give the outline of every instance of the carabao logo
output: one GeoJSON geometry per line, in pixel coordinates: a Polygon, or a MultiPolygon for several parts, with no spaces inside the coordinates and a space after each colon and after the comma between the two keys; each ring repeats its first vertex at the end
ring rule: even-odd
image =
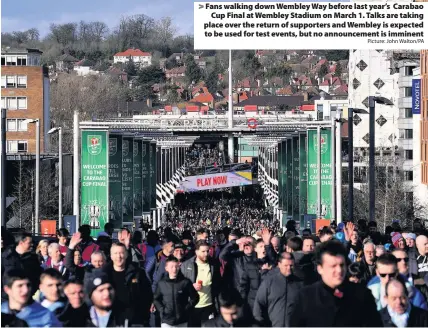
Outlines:
{"type": "Polygon", "coordinates": [[[88,135],[87,140],[87,148],[90,155],[98,155],[101,153],[102,145],[102,137],[99,135],[88,135]]]}
{"type": "Polygon", "coordinates": [[[123,156],[125,157],[128,156],[129,152],[129,140],[123,140],[122,147],[123,156]]]}
{"type": "MultiPolygon", "coordinates": [[[[321,154],[325,154],[328,149],[328,142],[327,144],[328,139],[328,135],[326,134],[321,134],[321,141],[320,139],[321,147],[321,154]]],[[[315,136],[314,134],[313,139],[314,150],[318,153],[318,139],[316,134],[315,136]]]]}

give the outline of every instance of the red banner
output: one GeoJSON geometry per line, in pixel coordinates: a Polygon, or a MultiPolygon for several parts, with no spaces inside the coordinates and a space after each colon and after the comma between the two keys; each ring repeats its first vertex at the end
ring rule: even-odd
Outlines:
{"type": "Polygon", "coordinates": [[[58,221],[52,220],[41,220],[41,228],[40,232],[43,236],[56,235],[56,222],[58,221]]]}

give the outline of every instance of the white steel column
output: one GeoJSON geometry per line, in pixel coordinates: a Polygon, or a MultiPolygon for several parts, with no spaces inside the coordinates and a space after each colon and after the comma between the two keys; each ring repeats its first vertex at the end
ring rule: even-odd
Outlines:
{"type": "Polygon", "coordinates": [[[339,109],[336,114],[336,191],[337,201],[336,199],[337,210],[336,214],[337,224],[342,223],[342,144],[341,125],[341,121],[342,113],[339,109]]]}
{"type": "MultiPolygon", "coordinates": [[[[233,128],[233,90],[232,69],[232,50],[229,50],[229,71],[228,80],[229,88],[228,109],[228,128],[231,129],[233,128]]],[[[228,138],[228,153],[230,160],[231,163],[235,162],[234,161],[234,138],[232,133],[229,133],[228,138]]]]}
{"type": "Polygon", "coordinates": [[[73,137],[73,153],[74,151],[73,158],[73,214],[76,219],[76,232],[80,225],[79,213],[80,208],[79,207],[79,189],[80,185],[79,154],[79,114],[76,110],[74,113],[73,137]]]}

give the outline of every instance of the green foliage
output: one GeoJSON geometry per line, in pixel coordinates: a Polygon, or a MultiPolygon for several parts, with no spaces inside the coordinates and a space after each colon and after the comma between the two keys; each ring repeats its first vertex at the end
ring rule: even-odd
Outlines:
{"type": "Polygon", "coordinates": [[[254,53],[249,53],[243,58],[242,63],[243,69],[247,72],[249,76],[255,76],[259,74],[262,67],[257,57],[255,57],[254,53]]]}
{"type": "Polygon", "coordinates": [[[337,62],[336,65],[335,74],[333,75],[340,77],[342,74],[342,68],[339,62],[337,62]]]}
{"type": "Polygon", "coordinates": [[[161,83],[165,82],[165,73],[160,69],[156,67],[152,66],[148,66],[141,69],[137,72],[137,77],[136,82],[141,85],[145,84],[149,84],[152,85],[156,83],[161,83]]]}
{"type": "Polygon", "coordinates": [[[218,91],[219,81],[218,75],[223,72],[222,71],[220,61],[218,57],[216,57],[211,70],[206,79],[206,83],[208,90],[212,93],[216,93],[214,92],[218,91]]]}
{"type": "Polygon", "coordinates": [[[328,61],[332,61],[347,60],[349,59],[349,50],[322,50],[321,52],[320,50],[320,55],[325,56],[328,61]]]}
{"type": "Polygon", "coordinates": [[[289,80],[289,79],[293,72],[291,67],[286,63],[282,63],[281,65],[275,66],[272,67],[268,69],[265,75],[265,76],[269,78],[276,77],[284,78],[285,80],[289,80]]]}
{"type": "Polygon", "coordinates": [[[323,64],[322,64],[318,72],[318,76],[321,77],[323,77],[329,73],[329,68],[327,64],[325,63],[323,64]]]}
{"type": "Polygon", "coordinates": [[[187,54],[184,60],[186,68],[185,73],[187,79],[190,85],[192,83],[197,83],[202,80],[202,74],[201,70],[195,61],[193,55],[189,54],[187,54]]]}
{"type": "Polygon", "coordinates": [[[136,76],[137,74],[137,70],[136,66],[134,62],[131,57],[131,59],[126,63],[125,68],[125,70],[124,70],[128,75],[129,76],[136,76]]]}

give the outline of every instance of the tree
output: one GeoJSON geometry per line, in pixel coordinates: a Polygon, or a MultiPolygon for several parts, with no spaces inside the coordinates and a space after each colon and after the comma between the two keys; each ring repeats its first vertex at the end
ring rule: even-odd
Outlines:
{"type": "Polygon", "coordinates": [[[171,18],[169,17],[162,17],[156,24],[156,34],[157,38],[156,38],[160,45],[161,51],[164,57],[168,57],[169,56],[168,52],[170,52],[170,48],[169,45],[173,39],[177,31],[176,27],[173,23],[171,18]]]}
{"type": "Polygon", "coordinates": [[[137,77],[136,82],[141,85],[142,84],[149,84],[152,86],[153,84],[165,82],[166,78],[165,77],[165,73],[159,68],[152,65],[152,66],[145,67],[141,69],[137,72],[137,77]]]}
{"type": "Polygon", "coordinates": [[[328,61],[332,61],[347,60],[349,59],[349,51],[347,50],[322,50],[318,52],[321,56],[325,56],[328,61]]]}
{"type": "Polygon", "coordinates": [[[129,75],[127,76],[136,76],[137,74],[137,69],[134,62],[131,57],[127,63],[126,63],[124,71],[129,75]]]}
{"type": "Polygon", "coordinates": [[[340,77],[342,74],[342,68],[339,62],[337,62],[336,65],[335,74],[334,74],[335,76],[340,77]]]}
{"type": "Polygon", "coordinates": [[[329,73],[329,68],[325,62],[324,64],[322,64],[318,72],[318,76],[321,77],[323,77],[329,73]]]}
{"type": "Polygon", "coordinates": [[[169,104],[173,104],[179,102],[181,99],[180,94],[179,96],[177,89],[179,88],[175,85],[170,85],[172,86],[168,86],[167,91],[167,98],[166,102],[169,104]]]}
{"type": "Polygon", "coordinates": [[[73,42],[77,40],[78,34],[78,27],[77,23],[67,23],[65,24],[51,24],[50,27],[50,34],[48,35],[48,39],[55,41],[61,45],[66,46],[73,43],[73,42]]]}
{"type": "Polygon", "coordinates": [[[248,76],[255,76],[259,74],[262,67],[257,57],[255,57],[254,53],[250,52],[243,58],[242,63],[243,68],[248,74],[248,76]]]}
{"type": "Polygon", "coordinates": [[[217,57],[215,57],[215,60],[212,68],[208,75],[206,80],[206,84],[208,89],[211,93],[216,93],[214,92],[218,91],[219,79],[218,77],[221,72],[222,74],[222,67],[221,69],[220,59],[217,57]]]}
{"type": "Polygon", "coordinates": [[[202,78],[202,73],[199,67],[196,63],[192,54],[187,54],[184,61],[186,67],[185,74],[189,84],[194,83],[198,83],[202,78]]]}
{"type": "MultiPolygon", "coordinates": [[[[380,231],[384,231],[385,227],[392,224],[394,220],[399,219],[401,227],[409,226],[412,220],[419,217],[420,213],[425,213],[428,209],[417,200],[413,200],[409,195],[412,195],[413,187],[408,187],[405,182],[403,172],[397,169],[402,166],[402,162],[391,159],[377,159],[375,163],[376,185],[375,184],[376,201],[375,205],[376,207],[375,218],[380,231]]],[[[369,212],[368,208],[369,200],[369,188],[368,184],[362,184],[360,190],[354,188],[354,216],[353,221],[356,222],[360,219],[369,221],[369,212]]],[[[343,213],[344,218],[348,218],[348,188],[344,186],[342,195],[343,213]]],[[[364,181],[368,176],[363,176],[364,181]]]]}

